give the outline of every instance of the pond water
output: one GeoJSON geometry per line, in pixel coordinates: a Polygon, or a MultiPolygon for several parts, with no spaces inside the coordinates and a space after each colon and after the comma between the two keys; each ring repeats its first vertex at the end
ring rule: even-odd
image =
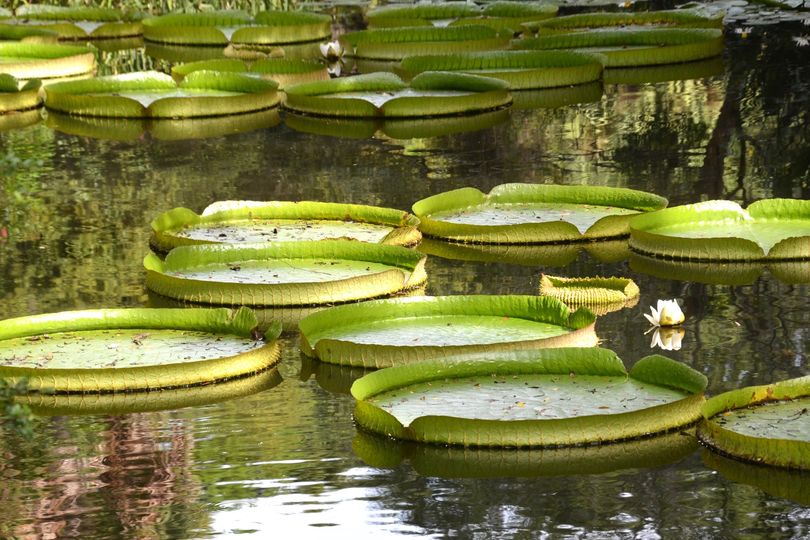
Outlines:
{"type": "MultiPolygon", "coordinates": [[[[128,143],[64,134],[41,123],[0,133],[0,318],[79,308],[142,306],[149,303],[141,261],[148,249],[149,221],[175,205],[200,211],[213,201],[230,199],[339,201],[408,209],[419,198],[468,185],[484,190],[508,182],[608,185],[646,190],[668,197],[671,205],[725,197],[745,205],[764,197],[810,198],[810,49],[794,38],[810,35],[810,28],[795,20],[755,26],[740,16],[728,28],[723,69],[697,79],[606,86],[599,100],[550,109],[511,110],[503,123],[478,131],[425,139],[339,138],[298,132],[284,125],[207,139],[164,141],[147,133],[128,143]]],[[[305,538],[384,538],[408,535],[471,538],[800,538],[810,537],[810,475],[726,463],[688,441],[651,461],[633,457],[577,467],[562,465],[498,472],[484,467],[475,452],[454,453],[455,465],[429,472],[415,465],[419,450],[395,446],[369,460],[368,443],[355,429],[348,387],[362,372],[322,364],[302,357],[295,333],[284,337],[280,379],[260,393],[222,402],[154,412],[36,417],[30,440],[5,427],[0,438],[0,494],[4,507],[0,538],[264,538],[279,531],[305,538]]],[[[616,275],[632,277],[642,289],[639,305],[598,318],[596,333],[630,365],[652,351],[643,311],[660,298],[680,298],[687,316],[681,349],[665,352],[708,376],[710,394],[807,374],[810,349],[810,285],[783,282],[768,269],[753,272],[745,285],[719,285],[637,273],[626,259],[603,263],[582,250],[570,265],[544,264],[541,251],[534,263],[474,262],[428,257],[429,294],[536,293],[541,272],[567,276],[616,275]]],[[[521,462],[546,459],[535,453],[495,453],[495,460],[521,462]]]]}

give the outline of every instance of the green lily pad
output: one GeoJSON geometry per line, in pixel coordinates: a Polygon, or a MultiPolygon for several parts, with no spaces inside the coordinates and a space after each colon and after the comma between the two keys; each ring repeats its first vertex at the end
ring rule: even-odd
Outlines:
{"type": "Polygon", "coordinates": [[[55,313],[5,320],[0,331],[0,376],[14,383],[23,378],[27,379],[29,392],[65,394],[134,392],[202,385],[248,375],[268,369],[279,360],[279,347],[275,339],[281,331],[278,325],[271,327],[266,335],[267,341],[257,341],[254,336],[257,320],[250,310],[204,309],[191,310],[175,309],[112,309],[55,313]]]}
{"type": "Polygon", "coordinates": [[[280,100],[276,83],[235,73],[200,71],[191,74],[178,84],[170,76],[156,72],[143,72],[52,84],[47,87],[45,101],[46,108],[74,115],[123,118],[184,118],[222,116],[266,110],[277,106],[280,100]]]}
{"type": "Polygon", "coordinates": [[[710,399],[703,408],[704,421],[698,426],[698,436],[702,442],[714,450],[741,460],[782,467],[810,470],[810,377],[802,377],[767,385],[743,388],[721,394],[710,399]]]}
{"type": "Polygon", "coordinates": [[[147,270],[147,287],[160,294],[180,300],[223,305],[281,306],[303,306],[353,301],[394,294],[422,284],[427,278],[424,269],[425,257],[419,253],[402,247],[340,240],[326,240],[317,242],[287,242],[235,245],[191,245],[174,248],[163,261],[151,252],[143,262],[147,270]]]}
{"type": "Polygon", "coordinates": [[[419,297],[383,300],[330,308],[306,317],[300,323],[303,353],[329,363],[379,368],[466,351],[497,351],[521,348],[537,348],[571,346],[593,347],[597,341],[593,327],[594,315],[586,309],[571,313],[565,305],[555,299],[529,296],[448,296],[444,297],[419,297]]]}
{"type": "Polygon", "coordinates": [[[476,6],[466,2],[452,1],[438,4],[400,5],[388,5],[375,8],[369,11],[366,17],[370,28],[385,28],[403,26],[418,26],[422,25],[437,26],[446,26],[451,21],[458,18],[478,15],[482,11],[476,6]]]}
{"type": "Polygon", "coordinates": [[[634,307],[638,302],[640,292],[638,286],[630,278],[612,277],[596,277],[574,278],[544,275],[540,278],[539,294],[556,298],[573,308],[583,306],[587,307],[597,315],[601,315],[627,307],[634,307]]]}
{"type": "Polygon", "coordinates": [[[415,56],[410,56],[402,60],[399,66],[402,73],[409,77],[425,71],[459,71],[470,74],[486,76],[504,80],[512,90],[563,87],[597,81],[601,79],[603,66],[600,57],[593,55],[567,51],[491,51],[487,52],[466,52],[454,54],[415,56]]]}
{"type": "Polygon", "coordinates": [[[751,204],[747,210],[730,201],[709,201],[676,207],[636,217],[630,223],[631,234],[630,248],[644,255],[678,260],[707,261],[763,261],[810,260],[810,201],[789,199],[766,199],[751,204]]]}
{"type": "Polygon", "coordinates": [[[384,438],[372,433],[358,431],[352,443],[354,453],[370,466],[378,468],[396,468],[406,459],[417,473],[426,476],[446,478],[478,478],[537,477],[594,474],[599,474],[626,469],[662,467],[687,457],[699,447],[693,434],[681,432],[666,433],[643,439],[617,442],[612,444],[555,448],[530,448],[460,447],[422,444],[384,438]]]}
{"type": "Polygon", "coordinates": [[[651,356],[638,361],[628,375],[615,353],[606,349],[566,348],[437,359],[383,370],[364,376],[353,384],[351,393],[358,400],[354,418],[361,428],[398,439],[463,446],[549,447],[597,444],[639,438],[687,426],[698,420],[707,381],[704,376],[685,365],[660,356],[651,356]]]}
{"type": "Polygon", "coordinates": [[[516,49],[546,50],[563,49],[594,53],[602,57],[606,68],[671,64],[700,60],[721,55],[724,47],[722,30],[707,28],[696,29],[674,28],[661,29],[621,30],[593,30],[585,32],[556,33],[512,41],[512,47],[516,49]]]}
{"type": "Polygon", "coordinates": [[[503,184],[492,189],[488,195],[474,188],[463,188],[439,194],[419,201],[413,205],[413,211],[420,219],[420,229],[424,235],[460,242],[503,244],[529,244],[571,242],[626,236],[629,232],[628,223],[630,218],[641,213],[666,207],[666,199],[640,191],[592,186],[569,186],[522,184],[503,184]]]}
{"type": "Polygon", "coordinates": [[[397,76],[392,73],[376,73],[295,85],[286,90],[285,108],[299,113],[335,117],[373,118],[377,117],[398,118],[431,117],[480,113],[509,106],[512,99],[505,82],[492,78],[448,72],[426,72],[417,76],[407,85],[397,76]]]}
{"type": "Polygon", "coordinates": [[[39,109],[35,109],[11,114],[0,115],[0,132],[24,128],[39,123],[42,119],[39,109]]]}
{"type": "Polygon", "coordinates": [[[13,22],[21,26],[33,26],[37,28],[55,32],[61,40],[83,40],[114,39],[126,37],[140,36],[144,31],[140,21],[130,19],[121,11],[111,8],[87,7],[67,7],[32,4],[27,4],[17,8],[13,22]]]}
{"type": "Polygon", "coordinates": [[[344,34],[338,38],[347,56],[352,57],[383,60],[400,60],[408,56],[417,55],[457,53],[467,51],[481,51],[503,49],[508,46],[508,38],[500,35],[497,30],[484,26],[471,25],[454,27],[413,27],[369,29],[344,34]]]}
{"type": "Polygon", "coordinates": [[[92,73],[96,67],[95,55],[88,47],[45,43],[17,42],[0,42],[0,64],[3,72],[22,80],[37,79],[46,79],[77,76],[92,73]]]}
{"type": "Polygon", "coordinates": [[[242,73],[261,78],[273,80],[279,84],[279,89],[295,84],[325,80],[329,79],[328,71],[323,63],[304,60],[292,60],[284,58],[267,58],[253,62],[249,65],[241,60],[229,58],[205,60],[177,65],[172,68],[172,76],[176,79],[181,79],[194,71],[220,71],[242,73]]]}
{"type": "Polygon", "coordinates": [[[220,201],[209,206],[199,215],[186,208],[176,208],[157,217],[151,224],[153,233],[151,244],[156,251],[165,252],[182,245],[225,243],[310,241],[329,239],[350,239],[365,242],[404,246],[412,246],[419,243],[421,236],[417,229],[418,219],[409,213],[393,209],[362,205],[305,201],[296,202],[278,201],[220,201]]]}
{"type": "Polygon", "coordinates": [[[39,93],[42,83],[38,80],[33,80],[20,87],[19,81],[14,77],[6,73],[0,73],[0,114],[34,109],[40,106],[42,101],[39,93]]]}
{"type": "Polygon", "coordinates": [[[528,22],[524,26],[532,31],[543,33],[549,31],[572,30],[582,30],[611,27],[620,28],[624,27],[645,26],[658,28],[669,27],[698,28],[722,28],[723,22],[723,17],[722,13],[716,16],[708,17],[686,10],[661,10],[627,13],[613,13],[601,12],[576,14],[538,21],[528,22]]]}

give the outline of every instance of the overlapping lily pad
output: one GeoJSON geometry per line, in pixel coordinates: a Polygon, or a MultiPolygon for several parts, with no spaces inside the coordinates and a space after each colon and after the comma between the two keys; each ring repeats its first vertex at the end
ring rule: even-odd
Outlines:
{"type": "Polygon", "coordinates": [[[392,73],[374,73],[292,86],[286,90],[285,107],[295,112],[322,116],[352,118],[412,118],[459,115],[479,113],[509,106],[512,99],[505,82],[492,78],[449,72],[426,72],[417,76],[407,85],[397,76],[392,73]]]}
{"type": "Polygon", "coordinates": [[[650,256],[678,260],[705,261],[770,261],[810,260],[810,201],[791,199],[767,199],[754,202],[745,210],[732,201],[716,200],[675,207],[633,218],[630,225],[631,233],[630,246],[634,251],[650,256]]]}
{"type": "Polygon", "coordinates": [[[505,184],[494,187],[487,195],[475,188],[461,188],[429,197],[414,204],[413,210],[420,220],[420,229],[424,235],[459,242],[501,244],[533,244],[587,241],[625,236],[629,233],[628,223],[630,218],[641,213],[664,208],[668,201],[659,196],[635,190],[594,186],[572,186],[525,184],[505,184]]]}
{"type": "Polygon", "coordinates": [[[694,61],[715,57],[721,54],[724,48],[722,31],[718,29],[696,29],[669,28],[665,29],[613,30],[561,33],[556,33],[512,41],[513,48],[539,50],[561,49],[576,50],[598,53],[602,57],[606,68],[659,65],[694,61]]]}
{"type": "Polygon", "coordinates": [[[265,58],[249,64],[237,59],[223,58],[224,59],[206,60],[177,65],[172,68],[172,74],[175,79],[181,79],[192,72],[201,71],[216,71],[246,73],[256,77],[274,80],[279,84],[279,89],[296,84],[330,79],[325,65],[319,62],[281,58],[265,58]]]}
{"type": "Polygon", "coordinates": [[[374,368],[385,367],[463,352],[511,350],[515,349],[572,346],[590,347],[597,344],[593,314],[584,308],[573,313],[557,299],[532,296],[465,296],[419,297],[383,300],[330,308],[306,317],[300,324],[302,335],[302,351],[325,362],[374,368]]]}
{"type": "Polygon", "coordinates": [[[618,28],[627,27],[649,27],[722,28],[723,22],[722,12],[715,16],[706,16],[687,10],[660,10],[649,11],[614,13],[606,12],[582,13],[526,23],[525,27],[533,31],[541,33],[570,30],[585,30],[612,27],[618,28]]]}
{"type": "Polygon", "coordinates": [[[673,432],[642,439],[617,442],[612,444],[555,448],[515,448],[446,446],[395,440],[359,430],[352,442],[353,451],[366,463],[374,468],[396,468],[407,460],[417,473],[426,476],[448,478],[479,478],[536,477],[593,474],[602,474],[623,469],[663,467],[684,458],[694,452],[698,445],[693,433],[673,432]]]}
{"type": "Polygon", "coordinates": [[[460,71],[466,73],[496,78],[506,81],[512,90],[547,88],[576,85],[597,81],[601,78],[603,66],[600,58],[594,55],[568,51],[491,51],[487,52],[416,56],[406,57],[399,65],[403,73],[410,76],[426,71],[460,71]]]}
{"type": "Polygon", "coordinates": [[[328,15],[299,11],[267,11],[258,13],[255,18],[251,18],[247,13],[239,11],[221,11],[197,13],[178,13],[149,18],[143,21],[145,39],[154,42],[181,45],[225,45],[229,43],[268,46],[283,44],[318,41],[331,37],[331,19],[328,15]]]}
{"type": "Polygon", "coordinates": [[[574,278],[548,275],[544,274],[540,278],[539,294],[556,298],[573,308],[585,306],[598,315],[604,314],[624,308],[635,306],[638,302],[640,292],[638,286],[630,278],[612,277],[594,277],[574,278]]]}
{"type": "Polygon", "coordinates": [[[25,377],[29,393],[82,394],[138,392],[206,385],[245,376],[266,370],[280,360],[279,346],[275,339],[280,332],[280,325],[271,326],[263,341],[256,338],[256,318],[249,309],[144,309],[93,310],[55,313],[5,320],[0,327],[0,376],[14,384],[25,377]]]}
{"type": "Polygon", "coordinates": [[[403,246],[412,246],[419,243],[421,235],[418,230],[418,219],[406,212],[388,208],[351,204],[305,201],[220,201],[208,206],[200,215],[186,208],[176,208],[162,214],[152,221],[152,233],[151,245],[156,251],[165,252],[182,245],[225,243],[312,241],[328,239],[350,239],[364,242],[403,246]]]}
{"type": "Polygon", "coordinates": [[[140,36],[143,32],[143,28],[139,20],[113,8],[93,7],[68,7],[34,4],[24,4],[17,8],[14,21],[21,26],[30,26],[55,32],[61,40],[80,40],[115,39],[127,37],[140,36]]]}
{"type": "Polygon", "coordinates": [[[28,82],[20,87],[19,81],[14,77],[6,73],[0,73],[0,115],[6,113],[14,111],[22,111],[34,109],[40,106],[42,101],[39,91],[41,87],[41,82],[35,79],[28,82]]]}
{"type": "Polygon", "coordinates": [[[83,46],[64,45],[60,44],[22,42],[0,42],[0,62],[3,72],[22,80],[35,79],[46,79],[84,75],[91,73],[95,70],[96,66],[95,56],[91,50],[83,46]]]}
{"type": "Polygon", "coordinates": [[[361,58],[383,60],[400,60],[408,56],[417,55],[457,53],[467,51],[479,51],[503,49],[509,45],[509,38],[499,34],[497,30],[483,26],[470,25],[454,27],[415,27],[371,29],[348,33],[341,36],[340,40],[346,55],[361,58]]]}
{"type": "Polygon", "coordinates": [[[147,272],[146,284],[149,289],[168,297],[186,301],[223,305],[275,306],[304,306],[348,302],[400,293],[423,283],[426,279],[424,255],[402,247],[341,240],[324,240],[316,242],[281,242],[266,244],[182,246],[171,250],[164,261],[151,252],[143,261],[147,272]]]}
{"type": "Polygon", "coordinates": [[[781,467],[810,470],[810,376],[770,384],[744,388],[723,393],[708,400],[703,408],[704,421],[698,426],[698,437],[705,444],[714,450],[741,460],[781,467]]]}
{"type": "Polygon", "coordinates": [[[190,73],[180,84],[175,82],[170,76],[157,72],[141,72],[52,84],[46,90],[45,104],[48,109],[70,114],[84,116],[126,118],[187,118],[221,116],[259,111],[277,106],[280,100],[276,82],[253,78],[242,74],[205,71],[190,73]]]}
{"type": "Polygon", "coordinates": [[[352,393],[357,402],[354,414],[357,424],[363,429],[393,438],[418,442],[462,446],[503,447],[562,447],[598,444],[641,438],[691,425],[700,419],[707,379],[686,365],[655,355],[639,360],[629,373],[615,353],[606,349],[590,348],[565,348],[436,359],[383,370],[364,376],[353,384],[352,393]]]}

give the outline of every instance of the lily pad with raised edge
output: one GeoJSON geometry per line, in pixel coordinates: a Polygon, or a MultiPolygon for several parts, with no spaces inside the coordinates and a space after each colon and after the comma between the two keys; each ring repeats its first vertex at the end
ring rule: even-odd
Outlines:
{"type": "Polygon", "coordinates": [[[329,40],[332,35],[331,16],[324,14],[301,11],[291,11],[269,10],[257,13],[255,17],[255,26],[238,29],[231,37],[231,41],[236,44],[275,45],[281,45],[306,42],[329,40]]]}
{"type": "Polygon", "coordinates": [[[595,186],[569,186],[513,183],[496,186],[487,195],[472,187],[458,189],[438,194],[416,202],[412,209],[420,220],[420,230],[427,236],[465,243],[515,244],[563,243],[622,237],[629,233],[628,222],[632,216],[666,207],[667,201],[663,197],[636,190],[595,186]]]}
{"type": "Polygon", "coordinates": [[[524,348],[538,348],[572,346],[590,347],[598,344],[594,328],[594,315],[585,308],[571,313],[566,305],[552,298],[513,295],[499,296],[470,296],[420,297],[380,300],[330,308],[306,317],[300,322],[302,351],[325,362],[374,368],[386,367],[463,352],[491,352],[524,348]]]}
{"type": "Polygon", "coordinates": [[[357,401],[354,413],[355,421],[361,429],[402,440],[467,447],[562,447],[600,444],[643,438],[668,431],[679,430],[700,420],[707,378],[684,364],[656,355],[640,359],[628,373],[615,353],[607,349],[578,347],[529,351],[524,350],[495,354],[462,355],[425,361],[378,371],[362,377],[352,385],[352,394],[357,401]]]}
{"type": "Polygon", "coordinates": [[[46,126],[64,133],[98,139],[132,141],[143,138],[147,134],[157,140],[180,140],[199,139],[225,136],[273,127],[281,123],[278,107],[261,111],[224,116],[184,118],[173,119],[167,118],[154,119],[142,118],[114,118],[83,116],[75,116],[54,111],[49,111],[46,121],[46,126]]]}
{"type": "Polygon", "coordinates": [[[610,13],[606,12],[582,13],[529,22],[525,23],[524,27],[531,31],[540,33],[571,30],[586,30],[610,27],[620,28],[633,27],[652,27],[656,28],[669,27],[698,28],[723,28],[723,13],[713,16],[705,16],[689,10],[660,10],[654,11],[623,13],[610,13]]]}
{"type": "Polygon", "coordinates": [[[487,77],[446,72],[426,72],[417,76],[407,85],[394,73],[374,73],[292,86],[286,89],[285,108],[299,113],[333,117],[376,118],[413,118],[476,114],[510,106],[512,100],[507,84],[500,80],[487,77]]]}
{"type": "Polygon", "coordinates": [[[139,36],[143,33],[143,27],[139,20],[117,9],[97,7],[68,7],[34,4],[28,4],[18,7],[15,14],[16,19],[11,20],[22,26],[31,26],[56,32],[60,40],[87,40],[114,39],[139,36]]]}
{"type": "Polygon", "coordinates": [[[280,100],[276,82],[258,79],[235,73],[200,71],[191,74],[178,84],[170,76],[157,72],[141,72],[53,84],[46,88],[45,108],[73,115],[124,118],[187,118],[220,116],[246,113],[269,109],[278,105],[280,100]]]}
{"type": "Polygon", "coordinates": [[[96,67],[95,55],[89,48],[82,46],[42,43],[18,42],[0,42],[0,62],[3,72],[22,80],[39,79],[47,79],[85,75],[93,72],[96,67]]]}
{"type": "Polygon", "coordinates": [[[176,65],[172,69],[172,75],[177,81],[194,71],[218,71],[244,73],[260,78],[275,80],[279,85],[279,89],[296,84],[330,79],[325,65],[319,62],[303,60],[292,60],[284,58],[267,58],[253,62],[249,65],[242,60],[226,58],[212,60],[205,60],[176,65]]]}
{"type": "Polygon", "coordinates": [[[525,31],[523,24],[552,18],[557,14],[558,6],[549,2],[517,1],[496,1],[485,4],[480,15],[463,17],[451,22],[449,26],[474,25],[484,25],[495,29],[503,33],[507,32],[517,36],[525,31]]]}
{"type": "Polygon", "coordinates": [[[600,80],[602,73],[602,62],[598,56],[570,51],[491,51],[482,52],[419,56],[411,56],[402,60],[399,67],[408,77],[426,71],[457,71],[500,79],[508,83],[510,88],[514,90],[560,87],[582,84],[600,80]]]}
{"type": "Polygon", "coordinates": [[[425,255],[402,247],[342,240],[324,240],[316,242],[287,242],[235,245],[210,245],[182,246],[171,250],[164,261],[152,252],[145,257],[144,265],[147,270],[146,284],[149,289],[168,297],[186,301],[221,305],[278,306],[310,306],[354,301],[397,294],[422,284],[427,278],[424,268],[425,255]]]}
{"type": "Polygon", "coordinates": [[[737,261],[769,261],[810,260],[810,201],[793,199],[765,199],[753,203],[746,209],[731,201],[717,200],[675,207],[635,217],[630,222],[631,231],[630,246],[633,251],[649,256],[677,260],[730,262],[737,261]]]}
{"type": "Polygon", "coordinates": [[[703,420],[698,427],[697,435],[700,441],[715,451],[741,460],[779,467],[810,470],[810,375],[766,385],[747,387],[723,393],[708,400],[703,407],[703,420]]]}
{"type": "Polygon", "coordinates": [[[268,390],[282,383],[282,378],[277,368],[271,368],[259,373],[212,384],[155,391],[116,393],[84,394],[58,394],[44,393],[28,394],[15,398],[15,402],[28,406],[35,414],[45,416],[80,415],[119,415],[153,411],[170,410],[211,404],[247,396],[268,390]]]}
{"type": "Polygon", "coordinates": [[[407,212],[389,208],[352,204],[306,201],[219,201],[210,205],[199,215],[187,208],[176,208],[162,214],[152,221],[151,247],[160,252],[167,252],[172,248],[184,245],[227,243],[310,241],[333,239],[347,239],[399,246],[414,246],[422,239],[418,229],[418,219],[407,212]]]}
{"type": "Polygon", "coordinates": [[[481,14],[481,9],[473,4],[460,1],[451,1],[442,3],[403,5],[391,4],[371,9],[366,16],[369,28],[384,28],[410,26],[433,26],[442,27],[459,18],[475,16],[481,14]]]}
{"type": "Polygon", "coordinates": [[[26,378],[29,393],[73,394],[126,393],[202,386],[246,376],[266,370],[279,361],[280,353],[276,338],[280,332],[280,325],[273,325],[265,335],[265,340],[256,340],[256,318],[249,309],[142,309],[93,310],[53,313],[5,320],[0,327],[0,376],[13,384],[26,378]]]}
{"type": "Polygon", "coordinates": [[[370,466],[378,468],[396,468],[406,459],[419,475],[447,478],[485,478],[561,476],[568,475],[601,474],[619,470],[661,467],[674,463],[692,454],[699,447],[693,434],[678,431],[637,440],[624,441],[611,444],[557,448],[515,448],[443,446],[395,440],[359,430],[352,442],[353,452],[370,466]]]}
{"type": "Polygon", "coordinates": [[[372,29],[346,33],[339,38],[347,56],[352,57],[383,60],[400,60],[411,55],[445,54],[469,51],[481,51],[503,49],[509,45],[509,38],[498,33],[494,28],[471,25],[448,28],[436,27],[413,27],[372,29]]]}
{"type": "Polygon", "coordinates": [[[37,108],[41,105],[42,101],[40,94],[41,82],[36,79],[29,81],[20,87],[19,81],[13,76],[6,73],[0,73],[0,114],[23,111],[37,108]]]}
{"type": "Polygon", "coordinates": [[[716,57],[722,54],[724,47],[722,29],[697,29],[668,28],[664,29],[622,30],[594,30],[586,32],[555,33],[536,37],[516,40],[511,43],[514,49],[581,51],[595,53],[602,57],[606,68],[660,65],[688,62],[716,57]]]}
{"type": "Polygon", "coordinates": [[[188,63],[192,62],[225,58],[227,55],[228,48],[221,45],[202,46],[196,45],[183,45],[165,44],[147,41],[144,41],[144,50],[146,55],[151,58],[158,60],[163,60],[172,63],[188,63]]]}
{"type": "Polygon", "coordinates": [[[640,291],[638,287],[632,279],[617,277],[589,277],[577,278],[554,276],[543,274],[540,279],[539,295],[555,297],[572,308],[583,306],[587,307],[597,315],[601,315],[627,307],[633,307],[638,303],[640,291]]]}
{"type": "Polygon", "coordinates": [[[58,33],[52,30],[35,26],[16,24],[11,24],[3,20],[0,24],[0,40],[5,41],[21,41],[29,43],[56,43],[59,37],[58,33]]]}

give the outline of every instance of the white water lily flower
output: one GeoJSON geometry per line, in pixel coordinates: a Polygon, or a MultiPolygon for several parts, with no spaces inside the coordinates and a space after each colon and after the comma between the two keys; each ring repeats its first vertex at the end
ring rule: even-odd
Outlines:
{"type": "Polygon", "coordinates": [[[753,28],[749,26],[747,27],[738,27],[734,29],[734,33],[739,34],[742,38],[747,38],[750,33],[751,33],[752,29],[753,28]]]}
{"type": "Polygon", "coordinates": [[[650,348],[654,348],[657,346],[663,350],[680,350],[682,341],[685,334],[684,328],[664,328],[656,327],[653,333],[650,348]]]}
{"type": "Polygon", "coordinates": [[[661,327],[674,326],[680,324],[685,320],[685,316],[676,300],[662,300],[658,299],[657,307],[650,306],[651,314],[643,314],[651,324],[657,327],[661,327]]]}
{"type": "Polygon", "coordinates": [[[330,61],[334,61],[339,60],[343,56],[344,52],[343,48],[339,41],[332,41],[327,43],[323,43],[319,45],[320,51],[323,57],[330,61]]]}
{"type": "Polygon", "coordinates": [[[797,46],[802,47],[810,45],[810,36],[795,36],[791,39],[796,43],[797,46]]]}

